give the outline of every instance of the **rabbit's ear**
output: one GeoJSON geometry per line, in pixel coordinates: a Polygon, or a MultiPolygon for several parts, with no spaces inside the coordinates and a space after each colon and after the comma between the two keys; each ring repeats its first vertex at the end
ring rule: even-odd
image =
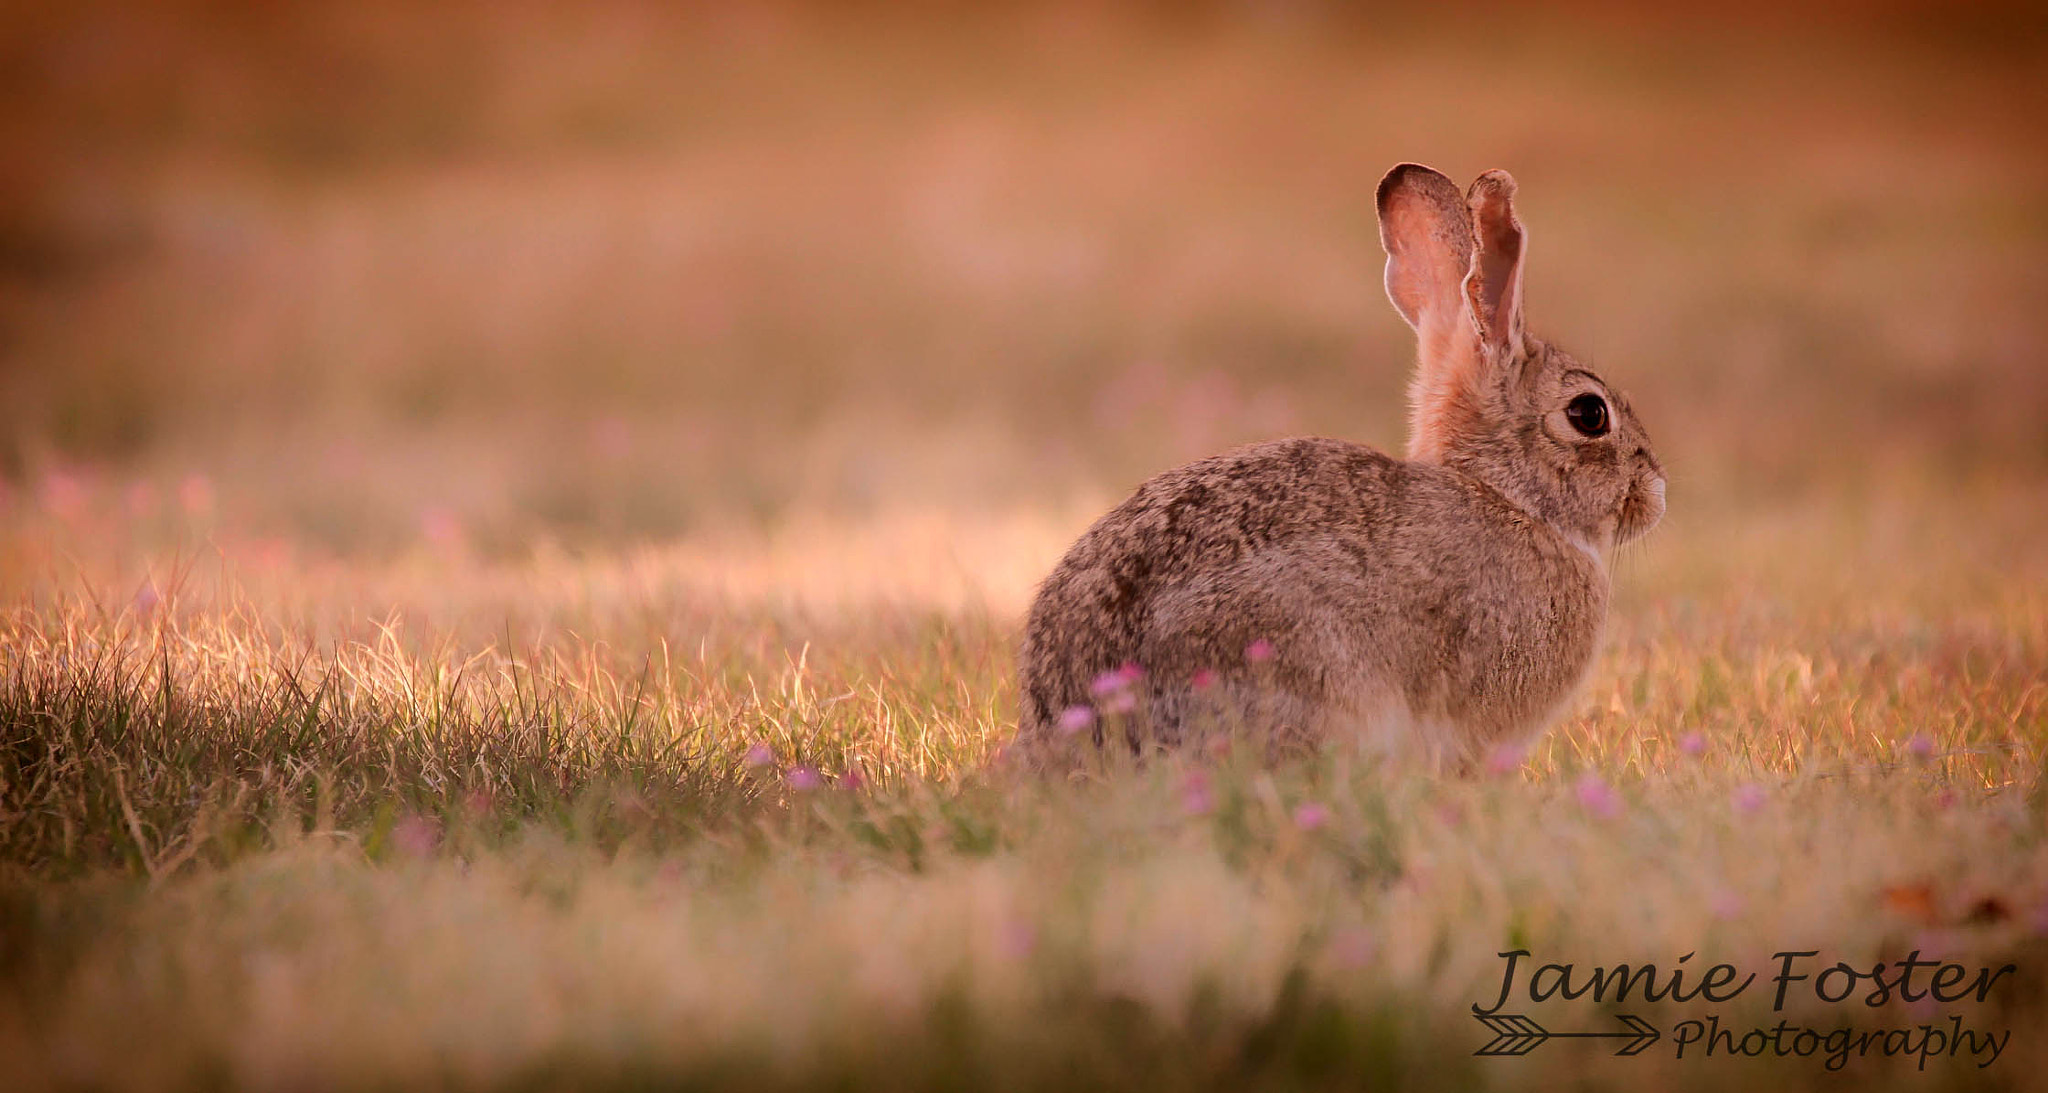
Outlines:
{"type": "Polygon", "coordinates": [[[1414,460],[1434,461],[1483,429],[1481,386],[1486,363],[1477,324],[1464,285],[1472,271],[1475,236],[1465,198],[1446,176],[1415,163],[1395,167],[1378,186],[1378,203],[1381,238],[1388,255],[1384,281],[1391,301],[1415,330],[1418,343],[1418,368],[1410,386],[1411,426],[1408,454],[1414,460]]]}
{"type": "Polygon", "coordinates": [[[1507,172],[1493,169],[1477,177],[1466,195],[1474,241],[1470,271],[1462,284],[1480,337],[1489,347],[1512,358],[1523,353],[1522,272],[1528,239],[1512,208],[1517,185],[1507,172]]]}
{"type": "Polygon", "coordinates": [[[1377,203],[1381,241],[1388,255],[1384,277],[1387,294],[1401,316],[1421,335],[1429,328],[1453,324],[1466,304],[1460,288],[1470,269],[1473,239],[1466,203],[1453,183],[1444,175],[1420,164],[1406,163],[1394,167],[1378,185],[1377,203]]]}

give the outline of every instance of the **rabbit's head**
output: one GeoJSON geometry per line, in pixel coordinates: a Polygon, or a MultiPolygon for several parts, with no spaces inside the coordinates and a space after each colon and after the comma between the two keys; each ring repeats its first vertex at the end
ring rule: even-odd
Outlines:
{"type": "Polygon", "coordinates": [[[1525,333],[1522,310],[1522,277],[1528,239],[1513,210],[1514,181],[1505,171],[1486,171],[1463,196],[1445,175],[1417,164],[1401,164],[1379,184],[1377,199],[1381,235],[1388,257],[1384,280],[1391,301],[1419,338],[1419,364],[1411,389],[1410,460],[1441,463],[1469,473],[1591,548],[1623,543],[1648,531],[1664,513],[1664,476],[1644,430],[1625,398],[1563,351],[1525,333]]]}

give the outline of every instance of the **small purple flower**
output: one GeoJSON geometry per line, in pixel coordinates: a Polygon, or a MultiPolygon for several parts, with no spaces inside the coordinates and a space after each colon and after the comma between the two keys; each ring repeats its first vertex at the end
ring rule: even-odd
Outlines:
{"type": "Polygon", "coordinates": [[[1205,771],[1196,770],[1189,773],[1183,781],[1181,789],[1183,811],[1189,816],[1199,816],[1208,814],[1214,807],[1214,794],[1209,775],[1205,771]]]}
{"type": "Polygon", "coordinates": [[[1063,736],[1072,736],[1090,727],[1095,722],[1095,711],[1085,704],[1074,704],[1062,711],[1057,721],[1058,732],[1063,736]]]}
{"type": "Polygon", "coordinates": [[[162,601],[160,595],[153,583],[145,583],[138,590],[134,598],[134,608],[137,615],[144,618],[149,617],[162,601]]]}
{"type": "Polygon", "coordinates": [[[422,511],[420,518],[420,532],[425,541],[433,547],[444,552],[459,552],[465,542],[465,534],[462,523],[453,510],[442,506],[432,506],[422,511]]]}
{"type": "Polygon", "coordinates": [[[1325,805],[1315,802],[1306,802],[1296,807],[1293,813],[1293,822],[1297,829],[1306,832],[1316,831],[1326,825],[1331,817],[1330,811],[1325,805]]]}
{"type": "Polygon", "coordinates": [[[1197,691],[1205,691],[1216,683],[1216,673],[1212,670],[1205,667],[1196,671],[1191,678],[1191,687],[1197,691]]]}
{"type": "Polygon", "coordinates": [[[180,484],[178,493],[181,506],[188,516],[201,517],[212,513],[215,501],[215,491],[211,482],[204,474],[194,473],[185,477],[180,484]]]}
{"type": "Polygon", "coordinates": [[[864,787],[866,780],[859,767],[850,767],[840,776],[839,785],[850,792],[857,792],[864,787]]]}
{"type": "Polygon", "coordinates": [[[800,792],[807,792],[818,789],[822,783],[821,775],[814,767],[800,765],[790,768],[787,775],[787,782],[791,788],[800,792]]]}
{"type": "Polygon", "coordinates": [[[1906,745],[1907,751],[1917,760],[1925,761],[1933,756],[1935,749],[1935,742],[1929,734],[1924,732],[1917,732],[1907,740],[1906,745]]]}
{"type": "Polygon", "coordinates": [[[1117,694],[1127,691],[1145,675],[1144,668],[1134,661],[1128,661],[1118,667],[1101,673],[1090,682],[1090,693],[1099,698],[1117,694]]]}
{"type": "Polygon", "coordinates": [[[1706,736],[1698,731],[1693,731],[1685,734],[1679,739],[1678,746],[1680,751],[1687,756],[1697,757],[1703,754],[1707,746],[1706,736]]]}
{"type": "Polygon", "coordinates": [[[434,852],[440,842],[440,825],[435,819],[417,814],[408,814],[397,822],[391,830],[391,839],[394,846],[407,855],[418,858],[427,857],[434,852]]]}
{"type": "Polygon", "coordinates": [[[60,519],[69,522],[83,515],[89,499],[87,483],[78,475],[67,471],[58,470],[46,473],[42,485],[42,501],[45,508],[60,519]]]}
{"type": "Polygon", "coordinates": [[[1526,760],[1526,750],[1521,744],[1501,744],[1491,749],[1488,753],[1486,763],[1489,773],[1496,775],[1504,775],[1512,773],[1519,769],[1526,760]]]}
{"type": "Polygon", "coordinates": [[[1378,946],[1372,934],[1361,928],[1352,927],[1340,931],[1331,938],[1328,949],[1331,960],[1340,968],[1353,971],[1363,968],[1371,963],[1377,952],[1378,946]]]}
{"type": "Polygon", "coordinates": [[[764,742],[756,741],[750,745],[745,755],[744,760],[747,766],[757,768],[768,766],[774,762],[774,755],[772,749],[764,742]]]}
{"type": "Polygon", "coordinates": [[[1622,810],[1622,802],[1617,792],[1599,775],[1589,772],[1579,778],[1575,785],[1575,794],[1581,806],[1590,814],[1602,819],[1612,819],[1618,817],[1622,810]]]}
{"type": "Polygon", "coordinates": [[[1008,960],[1022,960],[1029,957],[1037,947],[1037,932],[1030,923],[1014,918],[1006,918],[998,925],[995,935],[995,946],[999,954],[1008,960]]]}
{"type": "Polygon", "coordinates": [[[1744,815],[1752,815],[1761,810],[1767,802],[1768,796],[1764,788],[1756,783],[1745,783],[1735,789],[1732,800],[1733,805],[1737,812],[1744,815]]]}
{"type": "Polygon", "coordinates": [[[1111,713],[1128,714],[1135,709],[1137,702],[1137,696],[1131,690],[1125,689],[1112,694],[1105,700],[1105,709],[1111,713]]]}
{"type": "Polygon", "coordinates": [[[1248,661],[1254,663],[1263,663],[1272,661],[1276,655],[1274,644],[1269,640],[1262,637],[1249,643],[1245,650],[1245,656],[1248,661]]]}

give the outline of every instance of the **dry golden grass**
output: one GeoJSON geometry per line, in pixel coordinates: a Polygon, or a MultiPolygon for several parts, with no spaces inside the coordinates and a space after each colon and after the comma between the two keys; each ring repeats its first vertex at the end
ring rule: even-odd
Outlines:
{"type": "MultiPolygon", "coordinates": [[[[1463,1010],[1496,992],[1501,948],[1588,963],[1671,961],[1690,951],[1756,969],[1780,949],[1817,947],[1853,963],[1924,952],[2024,969],[2008,994],[1966,1011],[1976,1025],[2017,1029],[1997,1079],[2035,1067],[2048,866],[2040,848],[2048,625],[2038,505],[2001,495],[1732,515],[1724,537],[1660,541],[1629,561],[1609,650],[1576,713],[1527,755],[1472,781],[1437,783],[1331,760],[1265,770],[1247,755],[1190,757],[1060,785],[990,775],[985,763],[1008,731],[1015,589],[959,606],[961,574],[891,572],[886,535],[818,532],[735,554],[651,551],[625,560],[484,565],[429,551],[380,566],[281,562],[249,576],[212,554],[190,560],[180,581],[71,569],[27,589],[3,625],[9,1000],[0,1031],[31,1082],[119,1087],[604,1084],[667,1081],[952,1085],[1330,1083],[1543,1087],[1575,1075],[1602,1083],[1720,1085],[1743,1071],[1550,1048],[1538,1059],[1472,1060],[1480,1034],[1463,1010]],[[847,576],[808,599],[807,571],[826,558],[847,576]],[[750,568],[760,585],[718,583],[750,568]]],[[[1007,548],[1041,566],[1071,519],[924,529],[937,542],[1007,548]]],[[[53,521],[14,528],[16,551],[86,549],[53,521]]],[[[1773,1084],[1821,1082],[1820,1063],[1777,1060],[1773,1084]]],[[[1852,1063],[1870,1081],[1921,1080],[1908,1063],[1852,1063]]],[[[1774,1020],[1752,1005],[1719,1009],[1725,1019],[1774,1020]]],[[[1981,1076],[1951,1060],[1938,1082],[1981,1076]]]]}

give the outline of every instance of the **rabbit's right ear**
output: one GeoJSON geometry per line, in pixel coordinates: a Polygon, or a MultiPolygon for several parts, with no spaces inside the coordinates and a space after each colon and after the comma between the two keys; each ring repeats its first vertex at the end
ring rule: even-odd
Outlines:
{"type": "Polygon", "coordinates": [[[1410,388],[1411,430],[1408,452],[1410,459],[1432,461],[1480,429],[1483,421],[1479,403],[1480,378],[1485,366],[1480,332],[1465,285],[1472,268],[1475,239],[1466,197],[1445,175],[1419,164],[1404,163],[1391,170],[1378,186],[1377,201],[1381,239],[1386,252],[1385,286],[1392,303],[1418,335],[1418,368],[1410,388]]]}

